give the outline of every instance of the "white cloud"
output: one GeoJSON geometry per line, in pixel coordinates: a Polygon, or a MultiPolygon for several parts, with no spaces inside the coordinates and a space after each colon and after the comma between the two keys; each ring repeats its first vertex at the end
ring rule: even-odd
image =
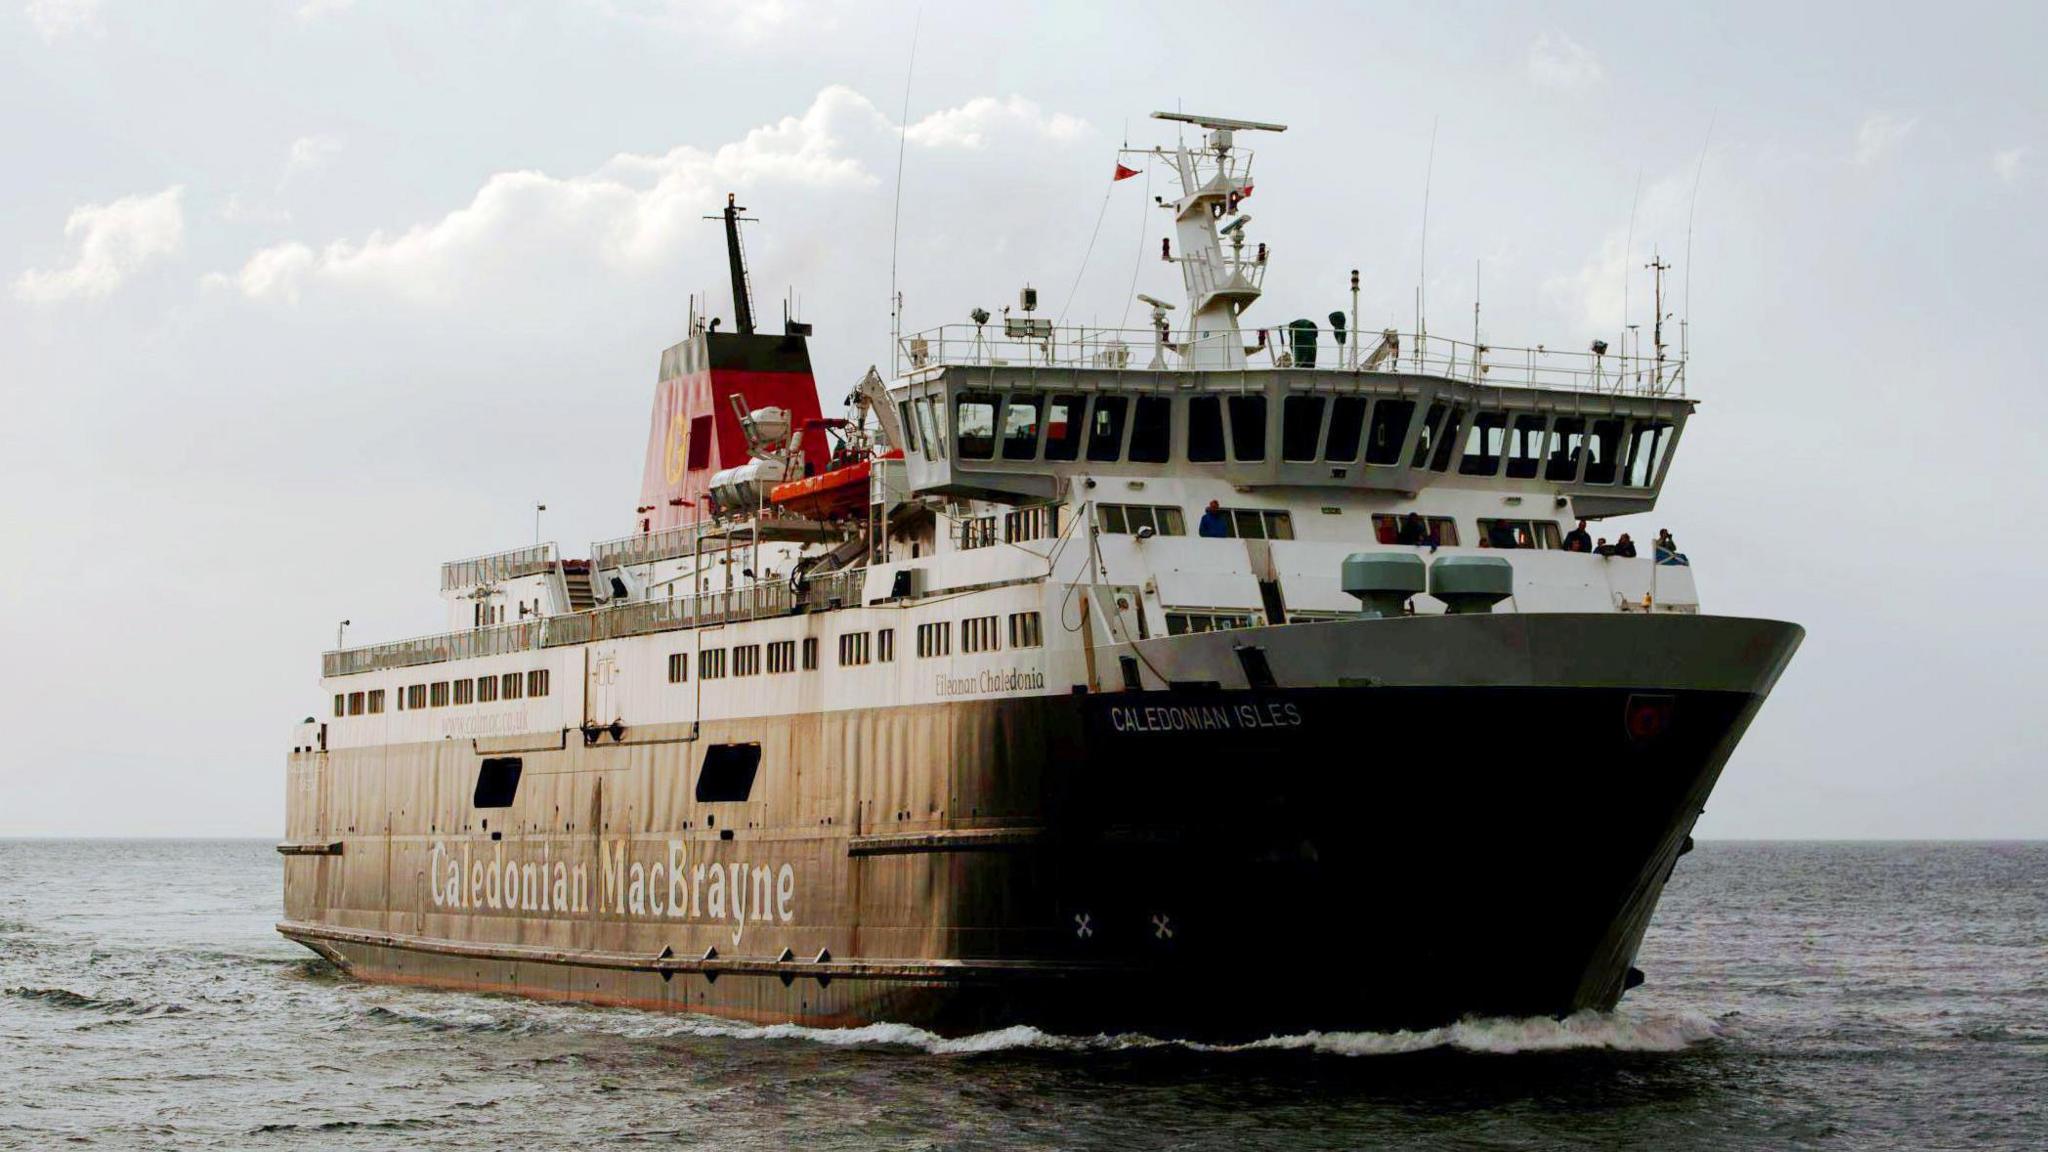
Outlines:
{"type": "Polygon", "coordinates": [[[1918,123],[1918,117],[1901,118],[1883,114],[1873,114],[1863,121],[1857,131],[1853,155],[1854,162],[1859,165],[1870,165],[1886,158],[1895,153],[1918,123]]]}
{"type": "Polygon", "coordinates": [[[1539,35],[1531,45],[1528,54],[1528,73],[1531,81],[1541,87],[1570,91],[1584,89],[1598,84],[1604,78],[1604,70],[1593,52],[1564,34],[1547,32],[1539,35]]]}
{"type": "Polygon", "coordinates": [[[1543,282],[1544,293],[1569,321],[1584,325],[1587,331],[1616,343],[1623,328],[1625,311],[1629,322],[1644,324],[1644,341],[1647,346],[1652,307],[1646,267],[1653,252],[1660,249],[1665,259],[1675,264],[1674,245],[1683,241],[1696,177],[1690,170],[1644,184],[1635,212],[1632,241],[1627,219],[1605,235],[1597,248],[1576,271],[1550,277],[1543,282]]]}
{"type": "Polygon", "coordinates": [[[693,36],[758,46],[799,37],[812,40],[836,30],[838,23],[833,9],[803,0],[595,0],[592,5],[610,17],[693,36]]]}
{"type": "MultiPolygon", "coordinates": [[[[466,206],[396,234],[376,232],[361,240],[336,240],[319,247],[295,240],[259,251],[236,274],[208,277],[210,283],[231,285],[251,299],[296,300],[309,283],[382,290],[423,302],[452,301],[463,285],[525,259],[591,256],[611,270],[642,271],[670,259],[726,191],[767,184],[862,189],[881,182],[859,156],[886,154],[896,128],[868,99],[847,88],[834,86],[822,90],[804,113],[751,130],[739,140],[709,151],[685,145],[660,155],[622,153],[588,176],[558,177],[536,171],[500,172],[489,177],[466,206]]],[[[1069,140],[1086,127],[1073,117],[1045,113],[1027,99],[999,100],[984,98],[927,116],[908,128],[908,139],[930,148],[978,148],[996,134],[1018,131],[1069,140]]]]}
{"type": "Polygon", "coordinates": [[[355,0],[304,0],[296,10],[297,18],[302,22],[310,23],[330,14],[347,11],[354,6],[355,0]]]}
{"type": "Polygon", "coordinates": [[[2022,172],[2023,166],[2031,150],[2029,146],[2022,145],[1996,152],[1991,159],[1991,167],[1995,175],[2005,184],[2011,185],[2017,182],[2022,172]]]}
{"type": "Polygon", "coordinates": [[[302,137],[292,141],[279,185],[283,186],[297,176],[315,171],[325,166],[342,148],[342,142],[336,137],[323,135],[302,137]]]}
{"type": "Polygon", "coordinates": [[[46,42],[53,42],[67,35],[76,34],[100,35],[104,32],[100,14],[101,0],[28,0],[23,12],[46,42]]]}
{"type": "Polygon", "coordinates": [[[1075,140],[1087,130],[1085,121],[1063,113],[1046,114],[1035,102],[1014,94],[1004,100],[980,96],[956,108],[931,113],[909,127],[906,134],[911,142],[930,147],[983,148],[992,135],[1012,130],[1060,141],[1075,140]]]}
{"type": "Polygon", "coordinates": [[[104,205],[83,205],[73,210],[65,224],[65,235],[77,241],[78,256],[72,265],[61,269],[24,271],[12,285],[16,298],[37,304],[106,297],[148,262],[178,252],[183,238],[182,186],[173,186],[155,194],[129,196],[104,205]]]}

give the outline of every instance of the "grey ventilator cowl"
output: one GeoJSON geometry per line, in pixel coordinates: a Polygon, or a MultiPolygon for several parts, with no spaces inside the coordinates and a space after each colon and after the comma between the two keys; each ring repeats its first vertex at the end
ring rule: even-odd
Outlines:
{"type": "Polygon", "coordinates": [[[1341,589],[1362,601],[1364,615],[1368,617],[1388,617],[1402,615],[1408,598],[1425,590],[1427,585],[1425,565],[1420,557],[1409,553],[1387,552],[1353,553],[1343,561],[1341,569],[1341,589]]]}
{"type": "Polygon", "coordinates": [[[1474,556],[1441,556],[1429,566],[1429,593],[1446,604],[1448,611],[1454,614],[1490,612],[1495,604],[1513,595],[1513,570],[1509,561],[1500,557],[1474,556]]]}

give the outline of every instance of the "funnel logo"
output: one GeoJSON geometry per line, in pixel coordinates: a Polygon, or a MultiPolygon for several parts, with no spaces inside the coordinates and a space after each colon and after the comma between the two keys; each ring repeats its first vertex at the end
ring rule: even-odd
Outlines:
{"type": "Polygon", "coordinates": [[[686,470],[689,441],[689,421],[684,413],[677,412],[672,417],[666,440],[666,450],[664,460],[665,475],[668,483],[673,486],[680,482],[686,470]]]}

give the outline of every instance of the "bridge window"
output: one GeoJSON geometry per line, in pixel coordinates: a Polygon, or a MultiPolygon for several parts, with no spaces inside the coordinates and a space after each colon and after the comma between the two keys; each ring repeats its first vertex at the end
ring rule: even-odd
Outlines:
{"type": "Polygon", "coordinates": [[[943,409],[938,406],[940,402],[931,397],[922,397],[917,401],[915,409],[918,419],[919,434],[928,454],[942,459],[946,455],[945,438],[941,431],[945,428],[943,409]]]}
{"type": "Polygon", "coordinates": [[[1463,406],[1453,405],[1437,433],[1429,462],[1429,469],[1440,473],[1448,471],[1460,442],[1460,435],[1465,425],[1466,414],[1463,406]]]}
{"type": "Polygon", "coordinates": [[[1284,461],[1305,462],[1317,460],[1317,449],[1321,439],[1323,414],[1326,403],[1326,397],[1311,395],[1288,395],[1283,400],[1282,456],[1284,461]]]}
{"type": "Polygon", "coordinates": [[[1544,479],[1552,481],[1571,482],[1577,480],[1581,462],[1586,450],[1586,421],[1583,417],[1561,416],[1555,420],[1548,460],[1544,472],[1544,479]]]}
{"type": "Polygon", "coordinates": [[[1265,458],[1266,442],[1266,398],[1261,395],[1231,395],[1227,400],[1231,437],[1232,456],[1236,461],[1253,462],[1261,461],[1265,458]]]}
{"type": "Polygon", "coordinates": [[[1192,462],[1219,462],[1225,459],[1225,450],[1220,396],[1191,396],[1187,402],[1187,443],[1188,459],[1192,462]]]}
{"type": "Polygon", "coordinates": [[[918,432],[913,416],[911,400],[899,401],[899,416],[905,443],[904,448],[911,452],[920,453],[925,452],[919,443],[918,432]]]}
{"type": "Polygon", "coordinates": [[[1666,422],[1638,423],[1633,432],[1627,471],[1627,484],[1638,487],[1648,487],[1656,480],[1673,435],[1672,425],[1666,422]]]}
{"type": "Polygon", "coordinates": [[[1588,457],[1584,482],[1591,484],[1612,484],[1618,473],[1619,457],[1622,446],[1623,421],[1617,418],[1593,421],[1591,436],[1587,439],[1588,457]]]}
{"type": "Polygon", "coordinates": [[[992,459],[994,454],[996,398],[991,395],[979,393],[961,393],[955,404],[957,420],[957,453],[961,459],[992,459]]]}
{"type": "Polygon", "coordinates": [[[1142,529],[1149,528],[1156,534],[1162,536],[1180,536],[1185,534],[1183,514],[1177,506],[1163,506],[1103,504],[1098,506],[1098,517],[1101,531],[1110,534],[1138,534],[1142,529]]]}
{"type": "Polygon", "coordinates": [[[1103,462],[1116,462],[1121,458],[1124,427],[1128,401],[1126,397],[1101,395],[1095,398],[1090,425],[1087,456],[1090,461],[1103,462]]]}
{"type": "Polygon", "coordinates": [[[1047,409],[1045,459],[1059,461],[1072,461],[1078,459],[1084,426],[1085,396],[1064,394],[1052,396],[1047,409]]]}
{"type": "Polygon", "coordinates": [[[762,755],[761,745],[757,743],[741,744],[718,744],[707,747],[694,790],[695,801],[701,803],[745,802],[750,796],[762,755]]]}
{"type": "Polygon", "coordinates": [[[1415,407],[1415,401],[1383,398],[1378,401],[1373,411],[1366,453],[1366,464],[1387,466],[1398,465],[1415,407]]]}
{"type": "Polygon", "coordinates": [[[1525,414],[1514,417],[1508,441],[1508,460],[1505,473],[1510,478],[1532,479],[1537,475],[1540,463],[1547,455],[1546,440],[1547,418],[1539,414],[1525,414]]]}
{"type": "Polygon", "coordinates": [[[1005,411],[1002,451],[1003,459],[1030,460],[1037,456],[1039,429],[1039,400],[1036,396],[1014,397],[1009,398],[1005,411]]]}
{"type": "Polygon", "coordinates": [[[1555,522],[1480,518],[1478,522],[1480,537],[1486,546],[1496,548],[1561,549],[1559,526],[1555,522]]]}
{"type": "Polygon", "coordinates": [[[1129,453],[1130,461],[1141,463],[1166,463],[1171,457],[1171,399],[1163,396],[1141,396],[1136,399],[1129,453]]]}
{"type": "Polygon", "coordinates": [[[1358,457],[1364,420],[1369,404],[1369,398],[1362,396],[1341,396],[1336,398],[1331,406],[1331,414],[1323,458],[1332,463],[1344,463],[1355,461],[1358,457]]]}
{"type": "Polygon", "coordinates": [[[1448,517],[1423,517],[1423,538],[1419,540],[1402,540],[1402,526],[1405,516],[1393,514],[1374,514],[1372,520],[1377,542],[1384,545],[1427,545],[1432,543],[1440,547],[1456,547],[1459,539],[1455,521],[1448,517]]]}
{"type": "Polygon", "coordinates": [[[1499,473],[1507,435],[1508,416],[1504,413],[1479,413],[1472,422],[1467,438],[1465,450],[1459,466],[1459,473],[1466,475],[1494,476],[1499,473]]]}

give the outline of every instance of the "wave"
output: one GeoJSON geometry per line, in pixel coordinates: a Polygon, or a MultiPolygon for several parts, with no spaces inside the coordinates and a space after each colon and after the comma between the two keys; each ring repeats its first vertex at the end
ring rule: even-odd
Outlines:
{"type": "Polygon", "coordinates": [[[37,1002],[62,1009],[118,1013],[138,1017],[152,1017],[185,1013],[190,1010],[184,1005],[172,1003],[159,1004],[142,1002],[129,998],[92,996],[61,987],[10,987],[4,990],[6,995],[37,1002]]]}

